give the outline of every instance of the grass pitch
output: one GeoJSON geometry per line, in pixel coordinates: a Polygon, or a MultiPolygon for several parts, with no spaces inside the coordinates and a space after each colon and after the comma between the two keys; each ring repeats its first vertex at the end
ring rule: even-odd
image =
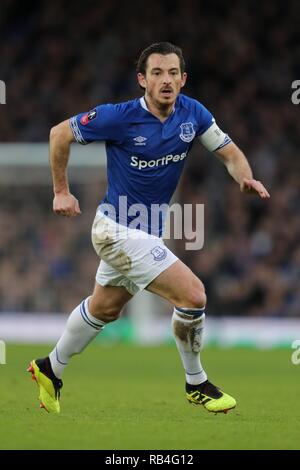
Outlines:
{"type": "Polygon", "coordinates": [[[182,367],[176,348],[172,346],[154,347],[150,348],[127,345],[111,345],[96,344],[91,346],[82,354],[74,358],[65,372],[60,415],[51,415],[39,409],[36,385],[25,371],[30,360],[47,354],[50,348],[43,346],[7,345],[7,365],[0,365],[1,388],[0,393],[0,449],[82,449],[131,450],[146,449],[150,450],[225,449],[300,449],[300,365],[296,366],[291,363],[291,350],[258,351],[243,349],[220,349],[208,348],[202,352],[202,360],[211,380],[237,399],[238,407],[226,415],[209,413],[203,407],[190,405],[185,399],[182,367]]]}

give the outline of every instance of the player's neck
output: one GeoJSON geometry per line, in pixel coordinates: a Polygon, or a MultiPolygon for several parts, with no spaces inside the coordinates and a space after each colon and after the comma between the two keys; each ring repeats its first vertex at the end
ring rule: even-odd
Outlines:
{"type": "Polygon", "coordinates": [[[157,117],[160,121],[164,122],[170,115],[173,112],[175,103],[173,103],[169,105],[161,105],[157,103],[156,103],[147,95],[145,95],[144,98],[145,102],[150,113],[157,117]]]}

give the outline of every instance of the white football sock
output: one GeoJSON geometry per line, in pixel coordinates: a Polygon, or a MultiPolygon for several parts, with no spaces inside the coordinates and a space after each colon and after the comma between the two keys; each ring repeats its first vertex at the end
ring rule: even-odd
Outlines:
{"type": "Polygon", "coordinates": [[[186,382],[192,385],[197,385],[206,381],[207,380],[207,376],[200,362],[200,352],[203,340],[203,333],[205,318],[204,307],[200,309],[190,308],[181,308],[175,307],[172,318],[172,327],[175,339],[182,361],[186,375],[186,382]]]}
{"type": "Polygon", "coordinates": [[[87,345],[91,342],[104,327],[106,323],[96,318],[89,313],[88,304],[89,297],[73,310],[69,317],[64,331],[56,346],[49,355],[50,362],[54,373],[57,378],[61,378],[64,369],[73,355],[78,354],[84,350],[87,345]]]}

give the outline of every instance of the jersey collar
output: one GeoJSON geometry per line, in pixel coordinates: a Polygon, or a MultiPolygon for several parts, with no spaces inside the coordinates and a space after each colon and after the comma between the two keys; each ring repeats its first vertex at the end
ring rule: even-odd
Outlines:
{"type": "MultiPolygon", "coordinates": [[[[144,109],[149,112],[150,112],[147,106],[144,96],[140,98],[140,103],[143,109],[144,109]]],[[[172,111],[173,114],[175,111],[175,104],[172,111]]]]}

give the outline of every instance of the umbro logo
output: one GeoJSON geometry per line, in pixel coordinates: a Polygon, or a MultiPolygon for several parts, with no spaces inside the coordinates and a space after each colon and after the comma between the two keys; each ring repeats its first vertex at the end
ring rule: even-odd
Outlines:
{"type": "Polygon", "coordinates": [[[148,139],[147,138],[142,136],[139,136],[132,139],[136,142],[135,143],[134,145],[146,145],[146,142],[144,142],[148,139]]]}

